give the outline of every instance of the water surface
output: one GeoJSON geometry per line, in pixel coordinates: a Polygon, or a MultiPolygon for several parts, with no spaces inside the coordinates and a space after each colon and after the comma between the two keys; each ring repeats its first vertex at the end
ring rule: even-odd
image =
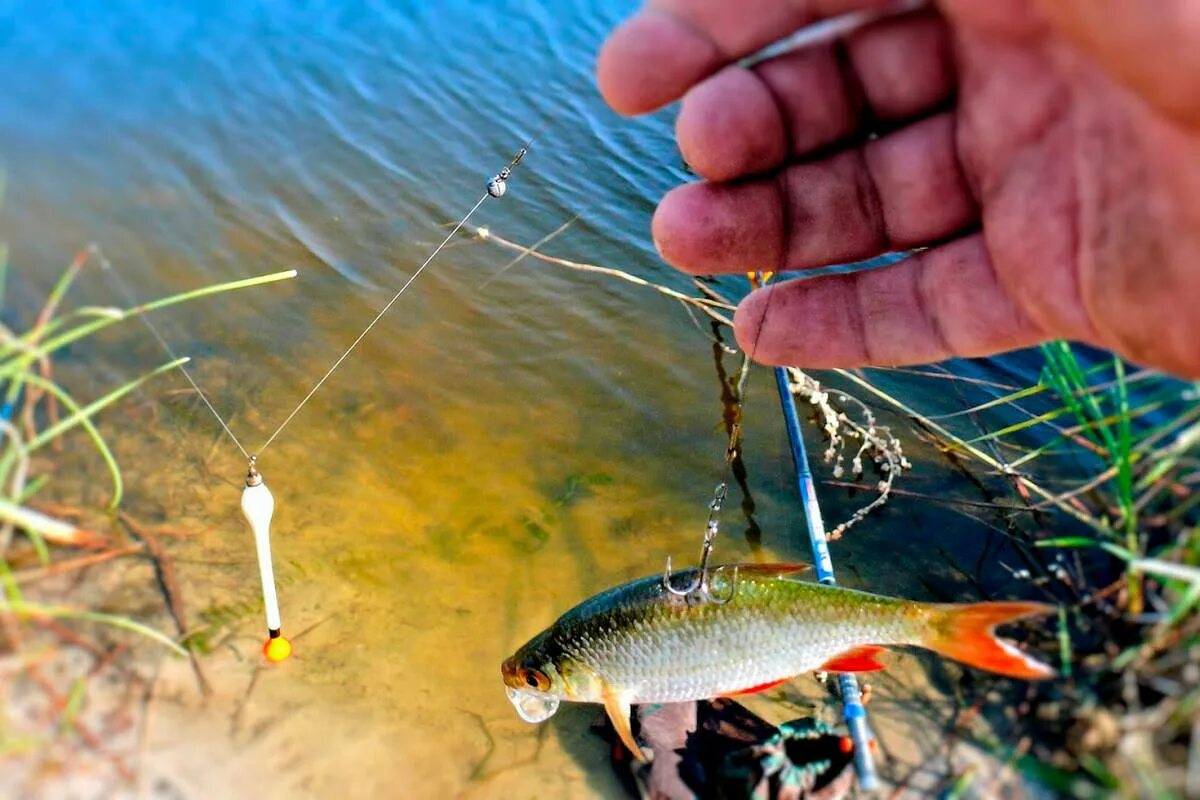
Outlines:
{"type": "MultiPolygon", "coordinates": [[[[219,786],[237,794],[569,796],[616,792],[603,742],[589,730],[598,711],[567,708],[541,730],[519,722],[504,697],[497,670],[503,657],[576,601],[611,584],[660,569],[664,556],[693,559],[724,447],[721,390],[711,342],[677,305],[636,287],[526,261],[481,288],[511,257],[493,245],[460,241],[449,247],[271,448],[260,463],[278,502],[274,538],[286,630],[306,632],[291,663],[265,673],[256,670],[260,628],[252,547],[237,510],[242,458],[174,375],[101,423],[126,468],[129,507],[141,516],[201,531],[177,550],[193,625],[207,632],[216,699],[204,706],[180,687],[156,729],[151,756],[170,764],[171,781],[202,794],[219,786]],[[262,765],[280,772],[264,783],[262,765]]],[[[78,247],[96,241],[142,298],[295,266],[299,280],[185,306],[154,318],[253,450],[480,195],[485,181],[529,138],[535,140],[504,201],[486,203],[474,221],[519,242],[533,242],[578,213],[580,219],[546,249],[563,257],[615,266],[686,292],[689,282],[659,262],[648,239],[649,216],[659,195],[686,178],[671,139],[671,110],[640,120],[620,120],[603,106],[592,84],[592,59],[606,31],[634,8],[634,2],[229,2],[148,4],[125,2],[0,2],[0,158],[8,168],[0,231],[12,250],[6,322],[28,322],[42,296],[78,247]]],[[[935,505],[898,501],[835,546],[846,583],[915,597],[976,596],[975,578],[1004,586],[995,531],[935,505]]],[[[806,559],[808,551],[770,374],[751,375],[745,453],[751,497],[733,491],[720,544],[722,558],[806,559]]],[[[166,360],[142,328],[129,325],[65,352],[59,367],[85,397],[166,360]]],[[[877,723],[898,742],[941,730],[913,707],[912,688],[945,679],[927,658],[903,657],[877,723]]],[[[877,380],[928,411],[953,410],[962,399],[940,382],[877,374],[877,380]]],[[[919,470],[909,487],[936,493],[975,491],[905,434],[919,470]]],[[[80,305],[117,302],[112,285],[91,269],[73,294],[80,305]]],[[[1020,359],[956,367],[991,378],[1028,377],[1020,359]]],[[[102,481],[55,487],[65,497],[103,500],[102,481]]],[[[825,508],[832,521],[849,515],[856,498],[829,490],[825,508]]],[[[953,702],[932,692],[934,722],[949,720],[953,702]]],[[[763,711],[783,720],[796,708],[766,703],[763,711]]]]}

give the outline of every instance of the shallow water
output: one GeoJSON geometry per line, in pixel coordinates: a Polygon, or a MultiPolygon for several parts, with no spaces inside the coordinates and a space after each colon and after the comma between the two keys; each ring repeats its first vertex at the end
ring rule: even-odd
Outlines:
{"type": "MultiPolygon", "coordinates": [[[[286,631],[300,632],[296,657],[278,670],[255,672],[260,629],[252,547],[236,508],[242,458],[173,375],[101,424],[126,468],[129,507],[142,516],[203,531],[177,551],[193,626],[208,630],[217,692],[236,708],[251,684],[262,736],[189,712],[159,724],[155,740],[180,785],[264,796],[256,764],[292,764],[280,793],[520,796],[615,793],[604,743],[589,731],[596,710],[564,708],[543,730],[522,724],[504,698],[499,661],[574,602],[616,582],[658,570],[666,554],[692,559],[724,448],[721,395],[711,343],[678,306],[644,290],[526,260],[480,289],[512,256],[490,244],[461,242],[446,250],[269,450],[260,465],[278,501],[274,539],[286,631]]],[[[473,221],[519,242],[533,242],[578,213],[581,218],[545,249],[558,255],[618,267],[685,291],[689,282],[660,263],[648,240],[648,220],[657,196],[685,177],[671,140],[671,112],[625,121],[605,110],[592,85],[591,61],[604,32],[633,8],[633,2],[424,3],[234,2],[154,6],[131,0],[58,6],[0,1],[0,157],[8,168],[0,231],[12,250],[6,322],[24,322],[77,248],[95,240],[142,298],[294,266],[300,280],[183,306],[154,318],[253,450],[483,191],[483,183],[530,136],[535,143],[502,202],[487,202],[473,221]]],[[[844,582],[893,594],[975,597],[973,581],[1004,587],[993,531],[945,508],[898,500],[834,547],[844,582]]],[[[808,551],[770,374],[751,375],[745,453],[752,499],[733,491],[719,552],[722,558],[806,559],[808,551]]],[[[130,325],[63,353],[59,367],[85,397],[166,359],[140,326],[130,325]]],[[[878,374],[877,380],[925,411],[954,410],[961,400],[941,382],[878,374]]],[[[907,487],[934,493],[974,491],[916,442],[906,440],[919,469],[907,487]]],[[[956,366],[962,372],[1006,380],[1028,378],[1021,358],[956,366]]],[[[79,304],[116,303],[113,287],[93,269],[72,293],[79,304]]],[[[897,669],[898,687],[945,680],[927,659],[905,657],[897,669]]],[[[899,687],[879,725],[907,731],[921,719],[899,687]]],[[[848,516],[856,500],[831,490],[824,499],[831,521],[848,516]]],[[[103,482],[54,487],[66,498],[104,498],[103,482]]]]}

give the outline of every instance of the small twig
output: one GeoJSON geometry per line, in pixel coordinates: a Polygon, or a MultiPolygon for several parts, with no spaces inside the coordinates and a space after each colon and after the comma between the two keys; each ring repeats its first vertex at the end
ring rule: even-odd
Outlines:
{"type": "MultiPolygon", "coordinates": [[[[159,581],[164,593],[167,606],[177,628],[181,641],[186,641],[189,632],[186,619],[186,614],[173,563],[169,554],[151,531],[142,525],[127,512],[119,512],[119,518],[133,535],[143,543],[154,564],[159,581]]],[[[208,696],[211,692],[211,687],[193,650],[188,648],[188,657],[202,694],[208,696]]]]}
{"type": "Polygon", "coordinates": [[[622,270],[569,260],[546,255],[530,247],[508,240],[493,233],[489,229],[467,226],[467,230],[481,240],[490,242],[541,261],[574,270],[613,277],[657,292],[692,306],[721,324],[732,327],[732,320],[719,311],[731,312],[735,310],[734,306],[725,301],[705,298],[696,298],[662,285],[656,284],[622,270]]]}
{"type": "MultiPolygon", "coordinates": [[[[980,501],[969,500],[947,496],[938,496],[929,494],[898,489],[892,489],[891,494],[900,497],[925,500],[942,504],[990,509],[1005,512],[1026,512],[1027,507],[980,501]]],[[[826,480],[822,482],[830,486],[849,489],[864,492],[877,492],[877,486],[836,480],[826,480]]]]}
{"type": "MultiPolygon", "coordinates": [[[[4,499],[0,499],[0,519],[6,525],[10,524],[41,536],[45,541],[65,546],[88,549],[102,549],[109,545],[108,538],[99,533],[70,524],[4,499]]],[[[0,544],[8,543],[0,540],[0,544]]]]}
{"type": "Polygon", "coordinates": [[[143,548],[142,543],[104,551],[94,554],[51,564],[45,567],[33,568],[15,572],[14,577],[19,585],[25,586],[47,578],[85,568],[114,559],[140,552],[143,548]]]}

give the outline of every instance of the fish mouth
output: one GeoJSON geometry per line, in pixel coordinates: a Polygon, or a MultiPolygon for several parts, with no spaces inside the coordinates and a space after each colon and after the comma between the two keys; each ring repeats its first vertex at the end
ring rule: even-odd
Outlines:
{"type": "Polygon", "coordinates": [[[560,700],[544,694],[531,692],[516,688],[507,684],[505,688],[507,697],[513,705],[521,719],[530,723],[539,723],[545,721],[555,714],[560,704],[560,700]]]}
{"type": "Polygon", "coordinates": [[[516,656],[512,656],[504,661],[501,666],[502,679],[506,687],[510,687],[516,689],[525,688],[524,682],[520,676],[520,664],[516,656]]]}
{"type": "Polygon", "coordinates": [[[540,692],[530,690],[520,676],[520,661],[514,656],[505,660],[500,667],[507,697],[513,705],[521,719],[530,723],[538,723],[546,720],[555,714],[560,704],[559,699],[540,692]]]}

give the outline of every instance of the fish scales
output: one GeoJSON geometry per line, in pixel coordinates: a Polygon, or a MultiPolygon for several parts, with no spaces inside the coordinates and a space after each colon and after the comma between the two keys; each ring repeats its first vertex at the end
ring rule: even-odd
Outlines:
{"type": "MultiPolygon", "coordinates": [[[[885,645],[911,642],[926,615],[917,603],[756,573],[742,568],[735,579],[730,571],[715,575],[713,593],[732,592],[730,602],[689,604],[686,599],[667,591],[661,576],[649,577],[603,593],[569,611],[554,626],[548,645],[581,664],[585,664],[606,684],[626,687],[633,702],[674,702],[741,691],[815,669],[837,655],[865,643],[885,645]]],[[[695,571],[677,573],[673,580],[686,585],[695,571]]]]}
{"type": "MultiPolygon", "coordinates": [[[[644,757],[630,727],[632,704],[689,701],[762,690],[797,675],[820,668],[849,672],[884,668],[874,657],[881,648],[893,645],[917,645],[978,668],[1032,681],[1054,677],[1054,669],[995,635],[996,626],[1053,612],[1054,606],[1025,600],[955,604],[928,604],[789,579],[802,568],[791,564],[740,564],[710,569],[708,592],[673,593],[659,574],[613,588],[580,603],[502,663],[501,674],[507,695],[523,720],[540,723],[555,713],[561,700],[603,703],[621,740],[638,759],[644,757]]],[[[671,575],[672,586],[696,586],[699,573],[693,569],[671,575]]]]}

